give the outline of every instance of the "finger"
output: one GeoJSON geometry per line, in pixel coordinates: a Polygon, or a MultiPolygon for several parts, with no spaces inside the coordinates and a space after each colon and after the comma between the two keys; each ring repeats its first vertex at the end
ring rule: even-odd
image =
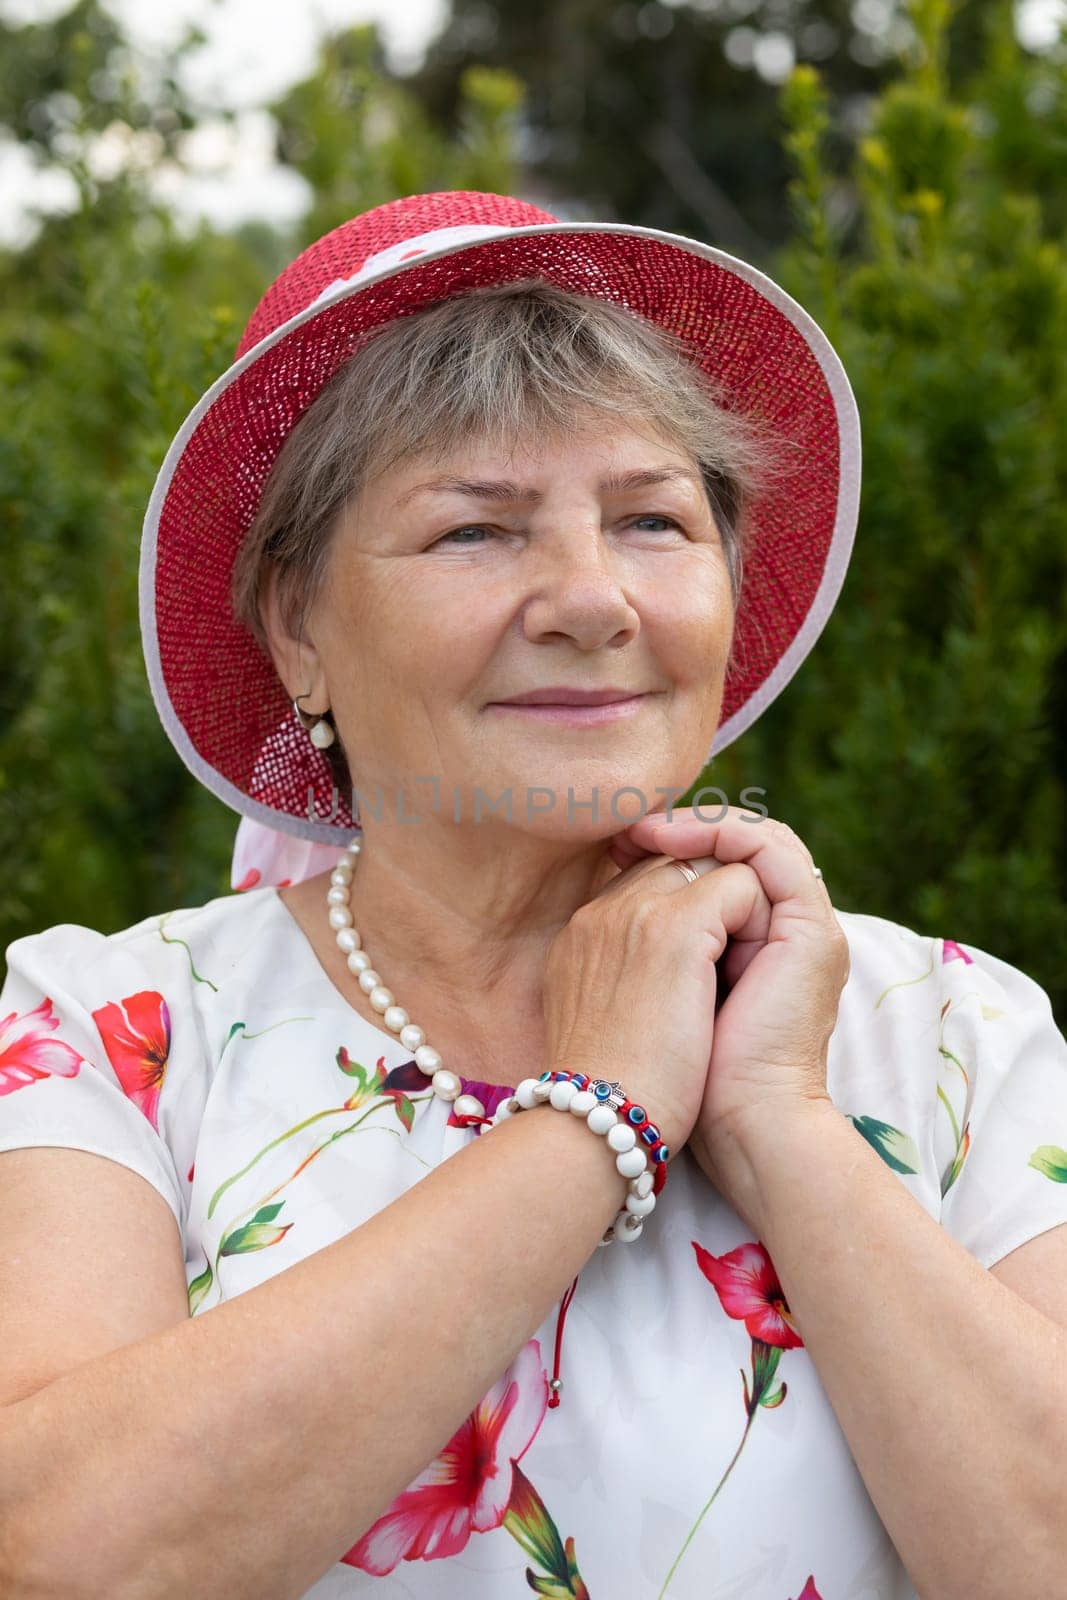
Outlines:
{"type": "MultiPolygon", "coordinates": [[[[673,893],[686,887],[689,881],[670,857],[654,851],[632,862],[596,891],[592,898],[600,899],[609,894],[617,895],[631,893],[636,884],[643,885],[642,893],[647,893],[649,885],[645,881],[651,877],[656,892],[673,893]]],[[[708,855],[690,863],[699,876],[722,870],[725,864],[708,855]]]]}
{"type": "Polygon", "coordinates": [[[814,876],[811,851],[788,825],[769,817],[756,819],[732,806],[724,817],[711,822],[690,811],[676,811],[672,819],[650,815],[631,826],[630,835],[641,829],[640,837],[629,840],[627,845],[694,860],[708,854],[723,862],[745,862],[758,873],[772,902],[790,902],[810,913],[818,909],[833,913],[825,883],[814,876]]]}
{"type": "Polygon", "coordinates": [[[743,863],[734,863],[702,875],[703,882],[681,885],[681,893],[687,897],[686,912],[693,906],[692,914],[713,939],[713,961],[731,960],[731,950],[739,944],[750,951],[749,961],[765,943],[772,921],[774,909],[757,874],[743,863]]]}
{"type": "Polygon", "coordinates": [[[626,832],[613,837],[609,843],[607,852],[613,861],[623,869],[650,855],[658,852],[642,847],[629,839],[626,832]]]}

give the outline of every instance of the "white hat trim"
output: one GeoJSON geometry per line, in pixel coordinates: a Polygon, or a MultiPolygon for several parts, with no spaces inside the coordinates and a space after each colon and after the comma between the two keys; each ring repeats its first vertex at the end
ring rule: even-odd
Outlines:
{"type": "Polygon", "coordinates": [[[197,425],[222,392],[271,347],[333,303],[419,263],[453,253],[489,239],[562,234],[604,233],[658,241],[707,259],[746,281],[800,332],[818,362],[833,398],[838,423],[840,472],[834,530],[819,588],[799,631],[768,677],[717,731],[707,761],[748,728],[785,687],[815,643],[827,621],[843,585],[858,522],[861,475],[861,437],[858,407],[843,364],[819,324],[777,283],[749,263],[686,236],[631,224],[592,222],[555,222],[518,227],[475,225],[441,228],[401,241],[368,258],[351,278],[334,280],[308,306],[253,345],[206,390],[176,433],[158,474],[146,511],[140,555],[138,586],[141,628],[149,687],[164,728],[186,766],[212,792],[240,814],[297,837],[330,844],[338,840],[338,829],[331,823],[294,816],[254,800],[214,768],[198,753],[173,707],[163,677],[156,626],[155,573],[160,514],[177,465],[197,425]]]}

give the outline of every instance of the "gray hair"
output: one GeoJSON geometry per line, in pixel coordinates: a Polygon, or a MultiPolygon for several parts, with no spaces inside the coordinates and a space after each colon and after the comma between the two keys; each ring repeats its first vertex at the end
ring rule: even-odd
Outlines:
{"type": "MultiPolygon", "coordinates": [[[[268,569],[275,567],[279,610],[296,638],[326,576],[332,540],[342,515],[372,477],[408,457],[442,457],[474,438],[498,441],[558,434],[598,415],[640,418],[691,454],[698,467],[722,543],[736,612],[751,529],[748,513],[754,499],[787,471],[783,439],[752,418],[728,410],[721,393],[696,363],[691,343],[621,306],[534,278],[464,292],[375,329],[328,381],[289,432],[270,471],[256,514],[237,555],[230,593],[235,616],[270,654],[261,614],[268,569]]],[[[350,782],[339,739],[326,752],[343,787],[350,782]]]]}

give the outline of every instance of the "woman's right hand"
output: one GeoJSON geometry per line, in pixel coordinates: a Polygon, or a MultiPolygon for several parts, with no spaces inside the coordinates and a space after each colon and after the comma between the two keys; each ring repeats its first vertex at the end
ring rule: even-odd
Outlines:
{"type": "Polygon", "coordinates": [[[729,937],[754,938],[766,930],[771,908],[757,873],[743,863],[722,864],[707,856],[691,862],[700,880],[688,883],[669,856],[647,857],[621,871],[572,915],[550,946],[545,968],[543,998],[548,1064],[555,1070],[578,1071],[621,1083],[628,1096],[642,1105],[674,1155],[689,1138],[701,1105],[712,1050],[719,961],[729,937]]]}

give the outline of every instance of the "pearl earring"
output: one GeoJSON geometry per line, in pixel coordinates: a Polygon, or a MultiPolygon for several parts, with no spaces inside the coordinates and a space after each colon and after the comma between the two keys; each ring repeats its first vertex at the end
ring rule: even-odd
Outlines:
{"type": "Polygon", "coordinates": [[[308,733],[310,741],[316,748],[323,750],[332,745],[335,739],[334,729],[325,719],[325,715],[318,715],[316,721],[308,728],[304,720],[305,715],[314,716],[318,714],[302,711],[297,701],[306,697],[311,691],[306,691],[292,700],[292,704],[297,718],[308,733]]]}

